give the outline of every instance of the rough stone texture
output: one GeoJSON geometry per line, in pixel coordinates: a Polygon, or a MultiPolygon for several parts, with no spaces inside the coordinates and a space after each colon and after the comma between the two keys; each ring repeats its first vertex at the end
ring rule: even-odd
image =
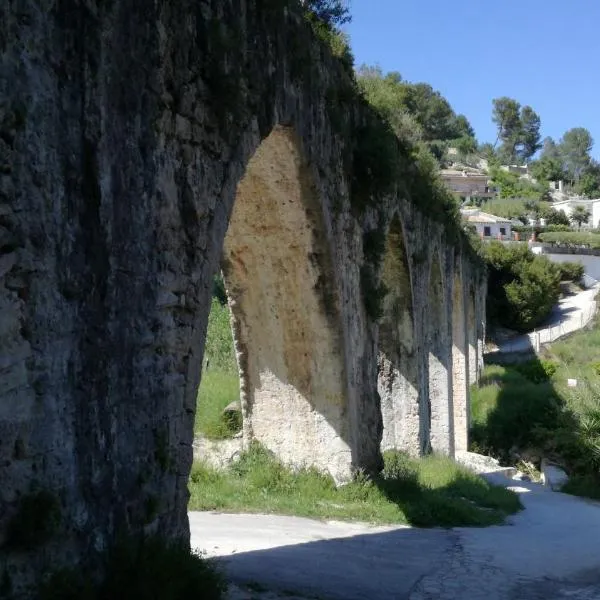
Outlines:
{"type": "Polygon", "coordinates": [[[224,246],[224,275],[233,317],[241,382],[245,442],[256,438],[288,464],[311,465],[329,472],[338,480],[347,481],[352,475],[352,435],[344,372],[343,339],[339,308],[334,300],[329,300],[335,283],[332,264],[313,182],[302,161],[299,144],[291,130],[279,127],[263,142],[249,163],[239,187],[224,246]],[[325,280],[332,287],[328,290],[323,289],[325,280]]]}
{"type": "Polygon", "coordinates": [[[450,309],[452,303],[448,301],[448,291],[452,292],[452,277],[447,277],[446,268],[443,275],[438,257],[434,254],[430,267],[430,277],[428,295],[427,331],[428,351],[429,382],[430,440],[431,450],[453,456],[454,451],[453,418],[452,358],[451,354],[452,348],[451,327],[452,321],[450,309]]]}
{"type": "Polygon", "coordinates": [[[466,452],[468,448],[469,410],[469,355],[467,331],[466,308],[467,296],[466,289],[463,283],[463,270],[460,261],[456,266],[453,284],[452,341],[452,378],[454,448],[456,452],[466,452]]]}
{"type": "Polygon", "coordinates": [[[417,359],[417,340],[415,334],[415,320],[410,272],[402,228],[399,220],[395,219],[392,223],[387,238],[382,271],[382,280],[388,291],[384,299],[383,316],[379,326],[378,390],[381,401],[381,408],[384,426],[382,442],[382,450],[398,448],[407,451],[413,455],[419,455],[421,451],[420,430],[419,391],[421,387],[417,359]]]}
{"type": "MultiPolygon", "coordinates": [[[[222,257],[231,298],[242,383],[245,440],[258,438],[289,462],[317,464],[343,482],[355,468],[379,469],[382,429],[390,430],[388,446],[452,452],[452,286],[456,252],[464,252],[463,240],[449,239],[443,223],[423,216],[403,179],[361,212],[351,200],[359,187],[369,188],[355,140],[370,112],[352,93],[348,74],[315,37],[300,13],[270,0],[158,0],[153,3],[87,0],[10,0],[0,3],[0,481],[0,581],[11,581],[15,593],[47,569],[87,559],[106,548],[120,531],[158,533],[175,539],[188,537],[187,481],[192,459],[193,421],[214,274],[222,257]],[[411,283],[412,293],[396,282],[386,305],[382,338],[393,329],[393,305],[404,308],[397,339],[378,346],[379,328],[367,309],[365,233],[380,229],[386,233],[394,216],[399,218],[388,247],[403,230],[406,259],[388,258],[389,269],[411,283]],[[41,491],[49,493],[61,512],[55,532],[22,553],[6,537],[26,497],[41,491]],[[378,361],[394,378],[383,419],[378,395],[378,361]]],[[[481,346],[483,297],[475,293],[476,336],[481,346]]],[[[405,181],[413,177],[410,160],[402,169],[405,181]]]]}

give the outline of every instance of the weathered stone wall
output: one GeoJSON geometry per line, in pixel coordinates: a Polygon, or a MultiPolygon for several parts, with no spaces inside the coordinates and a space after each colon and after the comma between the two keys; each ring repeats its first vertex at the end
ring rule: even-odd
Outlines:
{"type": "MultiPolygon", "coordinates": [[[[353,91],[351,78],[297,11],[270,0],[159,0],[155,3],[10,0],[0,4],[0,512],[0,578],[15,594],[38,575],[63,564],[72,564],[108,547],[118,532],[157,532],[174,539],[188,536],[187,507],[194,416],[213,277],[223,256],[242,376],[246,439],[257,438],[289,462],[317,464],[342,481],[356,468],[378,469],[383,428],[385,445],[421,452],[431,448],[452,451],[452,286],[456,252],[469,262],[464,239],[451,236],[451,227],[419,210],[421,184],[409,153],[399,148],[400,175],[385,188],[377,183],[380,154],[364,151],[366,125],[374,117],[353,91]],[[398,218],[383,267],[367,250],[368,232],[387,232],[394,215],[398,218]],[[394,293],[384,297],[381,334],[373,311],[382,269],[394,293]],[[386,368],[393,378],[382,418],[378,391],[384,388],[386,368]],[[443,378],[429,373],[430,354],[444,366],[443,378]],[[20,535],[31,523],[31,506],[40,517],[31,535],[20,535]],[[430,297],[432,264],[440,273],[430,297]],[[394,323],[396,307],[402,313],[400,325],[394,323]]],[[[482,295],[475,294],[476,339],[482,338],[482,295]]]]}

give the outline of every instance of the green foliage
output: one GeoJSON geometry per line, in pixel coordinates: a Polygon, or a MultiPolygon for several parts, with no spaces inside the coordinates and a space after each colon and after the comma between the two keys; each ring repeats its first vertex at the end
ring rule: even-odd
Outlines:
{"type": "Polygon", "coordinates": [[[359,472],[354,481],[338,488],[331,477],[310,469],[293,470],[285,466],[260,445],[256,443],[225,471],[217,471],[202,464],[194,464],[189,483],[191,495],[190,506],[191,510],[217,510],[289,514],[311,517],[358,520],[379,523],[409,523],[420,526],[487,525],[502,522],[505,515],[516,512],[520,507],[518,498],[503,488],[495,487],[445,457],[431,456],[417,461],[394,451],[384,454],[384,469],[381,475],[371,478],[359,472]]]}
{"type": "Polygon", "coordinates": [[[540,182],[560,181],[566,179],[566,174],[564,170],[561,158],[542,155],[539,160],[531,162],[529,165],[529,171],[536,180],[540,182]]]}
{"type": "Polygon", "coordinates": [[[423,141],[429,145],[431,149],[439,147],[439,142],[454,140],[467,154],[476,148],[473,129],[464,115],[456,115],[448,101],[428,84],[420,83],[415,84],[403,81],[399,73],[393,72],[384,75],[380,68],[363,65],[359,69],[357,75],[358,85],[369,101],[390,123],[395,132],[400,138],[414,142],[423,141]]]}
{"type": "Polygon", "coordinates": [[[235,356],[233,341],[233,336],[231,328],[230,314],[227,304],[221,304],[219,299],[213,297],[209,316],[204,355],[205,359],[208,363],[210,369],[222,371],[228,373],[237,373],[237,364],[235,356]]]}
{"type": "Polygon", "coordinates": [[[549,244],[564,247],[573,247],[571,248],[583,247],[591,249],[600,249],[600,234],[591,232],[551,232],[540,234],[539,239],[541,242],[549,244]]]}
{"type": "Polygon", "coordinates": [[[371,320],[377,321],[383,317],[383,301],[388,292],[387,287],[381,282],[379,282],[377,277],[374,272],[373,267],[369,265],[363,265],[360,272],[361,278],[361,289],[363,301],[366,313],[371,320]]]}
{"type": "Polygon", "coordinates": [[[56,532],[59,526],[61,517],[59,501],[53,493],[46,490],[36,492],[20,497],[17,511],[8,523],[7,529],[6,546],[19,551],[26,551],[31,550],[47,542],[56,532]]]}
{"type": "Polygon", "coordinates": [[[342,0],[305,0],[304,6],[311,16],[333,29],[338,27],[351,21],[351,15],[347,3],[342,0]]]}
{"type": "Polygon", "coordinates": [[[540,367],[525,367],[525,376],[522,365],[506,366],[487,365],[484,371],[480,387],[474,389],[471,395],[473,428],[472,438],[478,447],[509,461],[512,449],[531,450],[540,457],[545,456],[562,464],[569,471],[570,482],[562,491],[600,499],[600,330],[597,318],[592,326],[550,346],[545,350],[547,358],[541,361],[540,367]],[[577,388],[567,386],[567,378],[577,379],[577,388]],[[531,370],[539,375],[531,376],[531,370]],[[553,365],[548,372],[548,364],[553,365]],[[542,372],[551,378],[543,377],[542,372]]]}
{"type": "Polygon", "coordinates": [[[223,279],[221,275],[219,273],[213,277],[213,298],[217,299],[221,305],[227,304],[227,296],[223,279]]]}
{"type": "Polygon", "coordinates": [[[385,195],[391,192],[398,179],[400,154],[399,141],[386,121],[381,119],[377,114],[368,114],[364,124],[355,131],[355,142],[353,155],[352,178],[352,204],[355,209],[361,211],[369,205],[373,205],[385,195]]]}
{"type": "Polygon", "coordinates": [[[499,196],[503,199],[515,198],[541,200],[547,191],[545,187],[538,184],[535,184],[526,179],[522,179],[515,173],[509,172],[499,168],[492,167],[490,170],[490,176],[494,185],[499,188],[499,196]]]}
{"type": "Polygon", "coordinates": [[[224,578],[211,561],[204,559],[197,552],[192,552],[182,543],[169,543],[157,537],[152,537],[137,541],[132,539],[122,541],[109,551],[105,557],[104,580],[98,584],[93,584],[89,574],[73,570],[62,570],[51,575],[40,587],[38,594],[39,600],[160,600],[187,600],[191,598],[201,598],[205,600],[221,600],[227,587],[224,578]]]}
{"type": "Polygon", "coordinates": [[[316,36],[327,45],[328,45],[333,55],[340,60],[347,73],[353,76],[354,60],[354,56],[351,50],[349,36],[345,33],[333,28],[326,23],[319,19],[310,18],[310,13],[308,19],[316,36]]]}
{"type": "Polygon", "coordinates": [[[560,272],[546,257],[534,255],[525,245],[505,245],[499,242],[491,242],[485,246],[485,256],[488,266],[488,296],[487,301],[488,319],[492,325],[497,324],[519,331],[529,331],[549,316],[560,295],[560,272]]]}
{"type": "Polygon", "coordinates": [[[490,365],[485,368],[479,387],[472,390],[471,397],[471,440],[478,448],[500,458],[504,461],[509,461],[511,448],[539,447],[544,445],[545,435],[541,432],[557,429],[563,403],[553,388],[551,381],[547,379],[535,383],[512,366],[505,366],[490,365]]]}
{"type": "Polygon", "coordinates": [[[195,432],[200,433],[209,439],[224,439],[230,437],[241,429],[241,423],[233,421],[223,414],[223,409],[231,403],[240,399],[240,384],[231,328],[229,308],[226,304],[221,304],[217,299],[213,298],[209,318],[205,351],[205,364],[209,365],[203,371],[198,393],[195,423],[195,432]]]}
{"type": "Polygon", "coordinates": [[[580,283],[583,277],[585,272],[585,268],[581,263],[571,262],[562,262],[556,264],[557,268],[559,269],[562,281],[571,281],[575,283],[580,283]]]}
{"type": "Polygon", "coordinates": [[[203,373],[198,395],[195,422],[195,432],[203,435],[207,438],[215,440],[229,438],[236,433],[241,430],[241,423],[230,420],[227,415],[223,415],[223,410],[232,402],[239,401],[240,393],[240,382],[238,374],[209,369],[203,373]]]}
{"type": "Polygon", "coordinates": [[[497,154],[503,164],[520,164],[532,157],[541,146],[540,141],[540,130],[541,122],[539,117],[531,107],[527,106],[521,107],[520,103],[513,99],[506,97],[493,99],[493,111],[492,120],[497,126],[498,133],[497,140],[503,142],[497,154]]]}
{"type": "Polygon", "coordinates": [[[564,134],[560,142],[559,148],[561,157],[566,169],[573,181],[578,181],[586,168],[591,162],[590,153],[593,146],[593,140],[589,131],[582,127],[578,127],[569,130],[564,134]]]}
{"type": "Polygon", "coordinates": [[[591,215],[591,212],[583,206],[579,205],[580,206],[575,206],[570,216],[571,221],[578,226],[579,230],[581,227],[581,225],[588,222],[591,215]]]}
{"type": "Polygon", "coordinates": [[[600,197],[600,164],[592,160],[582,173],[579,180],[573,190],[578,194],[590,198],[596,198],[600,197]]]}
{"type": "Polygon", "coordinates": [[[540,383],[551,379],[556,372],[557,368],[557,364],[555,361],[534,359],[523,363],[517,363],[514,367],[518,372],[529,380],[535,383],[540,383]]]}

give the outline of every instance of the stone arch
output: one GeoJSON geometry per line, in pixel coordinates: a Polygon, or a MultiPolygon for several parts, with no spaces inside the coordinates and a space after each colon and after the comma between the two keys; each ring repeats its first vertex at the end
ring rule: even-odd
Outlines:
{"type": "Polygon", "coordinates": [[[245,174],[239,183],[223,247],[222,269],[230,303],[241,382],[240,386],[243,417],[244,441],[258,440],[286,463],[298,465],[308,464],[329,472],[338,481],[347,480],[351,475],[352,453],[348,439],[350,432],[345,382],[343,343],[335,291],[325,292],[324,283],[334,288],[335,281],[320,204],[309,170],[303,160],[299,140],[291,128],[277,126],[261,144],[248,163],[245,174]]]}
{"type": "Polygon", "coordinates": [[[414,455],[418,455],[420,451],[420,426],[417,345],[415,332],[412,283],[402,224],[397,217],[391,223],[386,240],[382,271],[382,281],[388,291],[383,302],[383,313],[379,327],[378,377],[378,392],[380,397],[383,422],[382,450],[394,448],[404,450],[414,455]]]}
{"type": "Polygon", "coordinates": [[[454,274],[453,290],[452,317],[452,396],[454,431],[454,441],[455,451],[468,451],[469,404],[469,351],[467,341],[467,335],[465,301],[465,291],[463,285],[463,275],[462,270],[458,264],[454,274]]]}
{"type": "Polygon", "coordinates": [[[451,364],[451,355],[448,335],[447,308],[443,276],[439,258],[434,254],[430,270],[427,303],[427,317],[425,321],[427,335],[429,396],[428,401],[430,428],[430,450],[440,453],[453,455],[453,442],[451,364]]]}

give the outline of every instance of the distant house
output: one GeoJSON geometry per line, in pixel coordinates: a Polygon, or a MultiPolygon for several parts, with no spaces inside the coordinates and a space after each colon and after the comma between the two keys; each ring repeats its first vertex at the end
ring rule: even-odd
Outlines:
{"type": "Polygon", "coordinates": [[[484,212],[478,209],[466,209],[461,209],[461,214],[464,222],[475,227],[478,235],[483,239],[512,240],[512,224],[511,220],[484,212]]]}
{"type": "Polygon", "coordinates": [[[485,199],[491,199],[496,197],[496,190],[492,185],[489,176],[476,169],[441,169],[440,174],[442,179],[451,192],[463,203],[472,201],[478,198],[485,199]]]}
{"type": "Polygon", "coordinates": [[[570,218],[573,211],[576,206],[581,206],[585,208],[589,211],[590,215],[588,222],[582,225],[582,228],[596,228],[600,227],[600,199],[588,199],[580,197],[570,197],[570,198],[552,203],[552,207],[556,210],[564,213],[570,218]]]}

